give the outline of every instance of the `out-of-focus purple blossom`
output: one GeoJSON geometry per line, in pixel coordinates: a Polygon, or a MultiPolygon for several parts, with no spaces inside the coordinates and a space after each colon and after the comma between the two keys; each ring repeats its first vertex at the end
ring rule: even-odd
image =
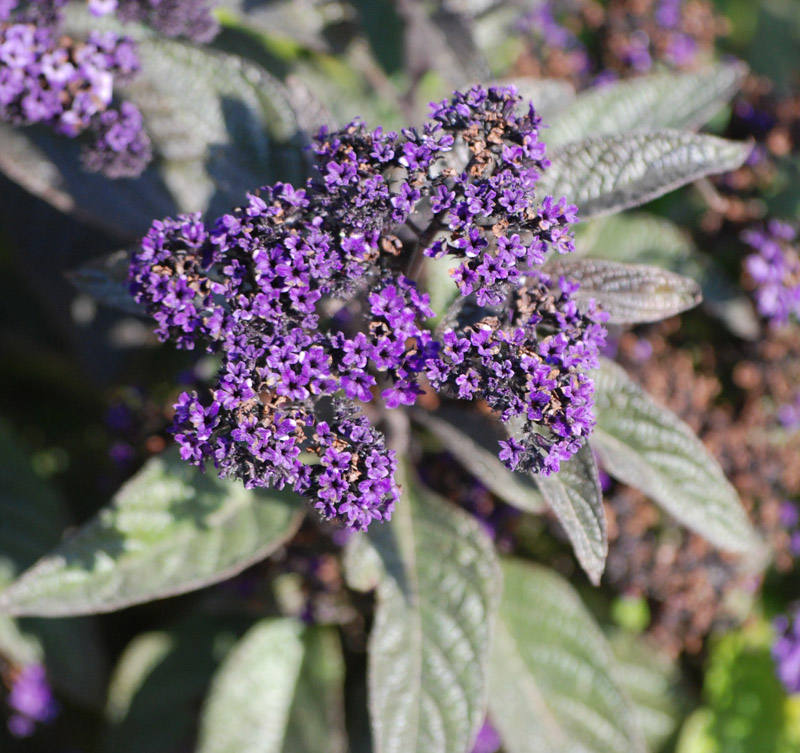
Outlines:
{"type": "Polygon", "coordinates": [[[472,753],[496,753],[499,749],[502,743],[499,734],[487,718],[479,731],[471,752],[472,753]]]}
{"type": "Polygon", "coordinates": [[[745,267],[755,286],[754,295],[758,311],[773,326],[785,325],[791,318],[797,319],[800,315],[800,259],[795,243],[797,236],[796,229],[790,224],[772,219],[764,229],[751,229],[744,232],[741,239],[756,252],[745,258],[745,267]]]}
{"type": "Polygon", "coordinates": [[[183,458],[199,466],[212,459],[221,475],[241,478],[247,486],[289,486],[313,502],[322,515],[357,530],[389,517],[397,494],[394,456],[359,407],[380,400],[387,409],[414,404],[427,385],[462,399],[485,399],[503,421],[518,420],[522,426],[519,439],[504,444],[499,455],[509,467],[551,474],[582,445],[593,425],[591,381],[585,372],[594,367],[606,332],[593,305],[581,313],[572,297],[578,286],[563,279],[554,282],[538,270],[550,248],[562,253],[574,250],[570,225],[577,220],[575,207],[549,197],[534,203],[535,182],[548,163],[538,135],[539,119],[531,105],[520,112],[514,88],[476,88],[432,106],[432,115],[421,129],[404,129],[401,135],[355,122],[335,133],[322,128],[316,140],[317,172],[302,189],[279,183],[250,196],[248,204],[221,218],[208,230],[197,215],[155,222],[131,266],[131,292],[156,317],[158,335],[190,350],[199,344],[224,356],[216,387],[206,398],[184,392],[176,406],[174,429],[183,458]],[[428,298],[405,273],[418,252],[431,257],[454,256],[459,264],[450,272],[461,294],[497,312],[471,324],[453,325],[437,341],[423,323],[433,315],[428,298]],[[325,311],[356,301],[360,315],[324,320],[325,311]],[[452,167],[458,153],[466,155],[466,165],[452,167]],[[302,461],[310,452],[320,460],[312,466],[302,461]]]}
{"type": "Polygon", "coordinates": [[[782,404],[778,408],[776,413],[778,420],[785,429],[794,430],[800,428],[800,391],[797,391],[792,402],[782,404]]]}
{"type": "Polygon", "coordinates": [[[139,70],[139,61],[132,40],[109,32],[90,34],[84,42],[62,35],[58,27],[29,20],[31,6],[26,5],[17,17],[12,13],[5,23],[0,23],[0,120],[17,125],[44,124],[60,134],[72,138],[88,133],[94,135],[95,143],[84,151],[84,162],[89,169],[103,171],[111,177],[138,175],[150,157],[150,142],[144,131],[140,113],[133,105],[125,103],[120,110],[113,109],[112,102],[114,82],[128,79],[139,70]]]}
{"type": "Polygon", "coordinates": [[[792,617],[782,615],[773,620],[773,628],[776,635],[772,648],[772,656],[775,663],[778,677],[788,693],[800,693],[800,614],[797,610],[792,617]]]}
{"type": "Polygon", "coordinates": [[[48,682],[45,668],[38,664],[31,664],[23,667],[15,679],[7,700],[7,704],[14,713],[9,717],[8,724],[9,731],[16,737],[26,737],[31,735],[34,731],[36,723],[46,723],[51,721],[59,714],[59,708],[48,682]]]}

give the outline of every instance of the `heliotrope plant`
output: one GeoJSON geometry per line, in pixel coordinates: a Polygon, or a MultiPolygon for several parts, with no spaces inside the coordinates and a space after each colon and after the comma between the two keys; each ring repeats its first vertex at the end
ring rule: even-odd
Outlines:
{"type": "Polygon", "coordinates": [[[557,282],[541,270],[549,251],[574,251],[570,223],[577,221],[576,208],[550,196],[535,201],[535,183],[547,163],[539,136],[540,120],[531,106],[518,115],[515,89],[476,87],[436,106],[422,129],[406,129],[401,136],[355,122],[338,132],[321,131],[314,142],[318,171],[301,190],[282,183],[251,194],[248,205],[218,219],[208,231],[197,215],[154,223],[131,267],[131,291],[159,322],[158,335],[190,349],[199,341],[224,356],[216,387],[208,399],[184,393],[177,404],[174,430],[183,458],[201,466],[211,459],[223,476],[243,479],[247,487],[290,485],[324,514],[356,529],[365,529],[372,519],[388,519],[397,496],[394,453],[361,413],[360,406],[380,399],[388,409],[414,404],[426,387],[468,400],[483,399],[506,421],[519,417],[525,426],[518,436],[501,442],[500,457],[508,468],[550,474],[582,446],[593,425],[591,371],[604,341],[603,318],[591,300],[582,311],[571,296],[580,286],[561,277],[557,282]],[[423,325],[434,313],[411,275],[420,268],[418,254],[435,258],[448,254],[460,261],[451,273],[462,297],[473,295],[478,306],[491,306],[491,313],[464,327],[445,327],[434,336],[423,325]],[[338,310],[332,318],[320,315],[325,307],[338,310]],[[303,462],[302,453],[315,455],[316,463],[303,462]]]}
{"type": "MultiPolygon", "coordinates": [[[[218,369],[206,388],[176,393],[173,433],[179,447],[150,459],[93,521],[13,582],[0,596],[0,608],[9,615],[63,616],[114,610],[220,582],[292,541],[309,504],[334,525],[321,526],[312,514],[305,526],[347,545],[333,554],[351,590],[376,590],[375,603],[352,596],[342,619],[358,652],[370,624],[368,684],[372,743],[374,750],[467,753],[487,718],[507,751],[527,751],[534,739],[547,751],[644,751],[644,738],[604,637],[570,585],[554,572],[515,556],[501,565],[494,544],[476,519],[430,492],[413,469],[421,447],[445,448],[493,494],[530,515],[549,509],[564,528],[580,564],[595,583],[603,572],[608,539],[595,452],[609,473],[640,488],[684,523],[728,550],[753,552],[759,546],[732,489],[709,454],[685,426],[600,355],[606,327],[660,319],[698,303],[698,285],[664,269],[602,259],[616,250],[617,236],[593,249],[590,234],[575,235],[576,222],[619,212],[697,178],[742,164],[749,146],[689,132],[726,99],[740,74],[733,65],[680,76],[647,78],[578,97],[546,131],[534,107],[507,87],[473,86],[434,105],[425,124],[395,132],[357,122],[321,130],[309,146],[315,164],[307,181],[279,182],[273,174],[236,209],[214,219],[193,212],[154,222],[134,254],[125,286],[156,321],[157,336],[216,359],[218,369]]],[[[336,630],[285,616],[261,618],[226,656],[209,689],[197,725],[197,751],[344,749],[342,655],[336,630]]],[[[115,672],[113,714],[131,702],[124,679],[138,666],[145,675],[171,651],[190,650],[180,627],[133,647],[115,672]]],[[[229,113],[247,109],[250,100],[239,89],[217,93],[229,113]]],[[[199,630],[217,648],[231,642],[204,619],[199,630]]],[[[262,612],[290,614],[277,595],[262,612]]],[[[196,720],[195,706],[174,719],[196,720]]]]}

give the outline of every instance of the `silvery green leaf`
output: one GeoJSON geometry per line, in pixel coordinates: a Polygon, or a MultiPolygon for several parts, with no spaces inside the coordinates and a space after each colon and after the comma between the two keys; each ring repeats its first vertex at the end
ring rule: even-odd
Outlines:
{"type": "Polygon", "coordinates": [[[542,137],[550,148],[589,137],[640,129],[682,129],[693,130],[707,122],[730,98],[739,88],[747,72],[747,66],[737,61],[688,72],[661,72],[612,83],[583,92],[564,110],[548,129],[542,130],[542,137]]]}
{"type": "Polygon", "coordinates": [[[376,614],[369,645],[369,701],[375,753],[449,753],[468,750],[484,718],[490,637],[502,585],[493,545],[474,518],[433,495],[407,476],[400,481],[405,492],[395,508],[391,522],[371,527],[368,535],[357,535],[349,544],[345,565],[349,584],[362,587],[378,579],[376,614]]]}
{"type": "Polygon", "coordinates": [[[717,462],[686,424],[666,408],[658,405],[614,363],[604,360],[594,375],[597,424],[590,439],[603,467],[616,478],[644,492],[682,523],[721,549],[734,552],[760,553],[761,545],[746,516],[735,490],[726,479],[717,462]]]}
{"type": "Polygon", "coordinates": [[[490,677],[489,713],[508,753],[644,753],[645,747],[631,704],[620,689],[613,675],[613,657],[605,638],[569,583],[549,569],[515,560],[505,560],[503,564],[505,587],[497,623],[491,660],[490,677]]]}
{"type": "Polygon", "coordinates": [[[526,475],[509,471],[498,457],[499,448],[498,441],[505,438],[505,434],[492,418],[474,411],[466,411],[461,407],[444,404],[434,412],[419,410],[413,414],[415,419],[433,433],[464,467],[491,491],[507,503],[527,512],[541,512],[544,507],[544,501],[535,483],[526,475]]]}
{"type": "Polygon", "coordinates": [[[574,296],[576,300],[586,302],[592,298],[609,316],[609,324],[629,324],[659,321],[696,306],[702,298],[699,285],[693,280],[660,268],[637,264],[625,264],[597,259],[574,259],[559,257],[550,262],[545,270],[555,276],[564,276],[581,284],[574,296]]]}
{"type": "Polygon", "coordinates": [[[559,472],[550,476],[536,475],[535,480],[542,494],[569,538],[577,558],[593,584],[597,585],[603,572],[608,551],[607,527],[596,463],[589,447],[587,443],[571,458],[562,464],[559,472]]]}
{"type": "Polygon", "coordinates": [[[16,615],[60,616],[112,611],[134,604],[198,589],[229,577],[266,556],[295,532],[302,516],[302,504],[289,493],[248,491],[239,483],[220,480],[213,472],[206,475],[178,458],[176,453],[170,452],[152,459],[118,491],[112,502],[76,534],[47,555],[0,594],[0,612],[16,615]]]}
{"type": "Polygon", "coordinates": [[[125,250],[119,250],[100,258],[91,261],[67,273],[67,277],[76,289],[91,296],[100,303],[130,314],[144,315],[145,311],[143,306],[135,302],[129,291],[128,272],[132,254],[125,250]]]}
{"type": "Polygon", "coordinates": [[[284,618],[262,620],[249,630],[229,654],[214,678],[201,717],[197,753],[281,753],[291,710],[304,658],[303,627],[299,621],[284,618]]]}
{"type": "Polygon", "coordinates": [[[613,676],[632,702],[635,716],[649,746],[653,750],[660,750],[676,729],[681,717],[677,686],[678,675],[676,662],[645,638],[619,630],[614,633],[609,640],[615,659],[612,665],[613,676]]]}
{"type": "Polygon", "coordinates": [[[729,141],[712,136],[671,130],[633,131],[627,133],[596,137],[564,145],[550,153],[551,165],[544,173],[538,185],[539,195],[565,196],[577,205],[582,219],[618,212],[630,207],[639,205],[703,176],[735,169],[743,163],[752,149],[751,143],[729,141]]]}

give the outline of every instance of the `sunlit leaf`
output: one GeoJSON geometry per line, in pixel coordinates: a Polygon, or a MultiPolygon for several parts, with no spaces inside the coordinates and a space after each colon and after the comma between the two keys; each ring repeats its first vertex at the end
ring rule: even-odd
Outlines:
{"type": "Polygon", "coordinates": [[[605,361],[595,375],[597,425],[590,440],[604,468],[618,479],[642,491],[663,507],[679,521],[722,549],[737,552],[754,552],[759,549],[759,542],[744,512],[735,490],[726,479],[717,462],[688,426],[667,409],[658,405],[613,362],[605,361]]]}
{"type": "Polygon", "coordinates": [[[142,470],[119,490],[112,503],[70,539],[42,559],[0,595],[0,608],[4,613],[47,616],[72,615],[115,610],[141,602],[194,590],[234,575],[252,563],[265,557],[297,530],[303,507],[295,496],[279,492],[247,491],[241,484],[218,479],[213,472],[205,476],[171,452],[150,460],[142,470]]]}
{"type": "Polygon", "coordinates": [[[550,152],[551,166],[543,173],[538,189],[541,195],[565,196],[577,205],[582,219],[616,212],[639,205],[703,176],[735,169],[743,163],[752,149],[752,144],[726,140],[711,136],[671,130],[633,131],[627,133],[596,137],[567,144],[550,152]]]}
{"type": "Polygon", "coordinates": [[[255,625],[233,649],[214,678],[201,718],[197,753],[279,753],[282,749],[295,692],[304,658],[303,629],[301,622],[286,618],[282,619],[265,619],[255,625]]]}
{"type": "Polygon", "coordinates": [[[594,584],[598,584],[604,568],[608,549],[607,527],[596,463],[588,445],[584,445],[572,458],[562,464],[559,472],[550,476],[535,475],[536,482],[550,507],[569,538],[578,561],[594,584]]]}
{"type": "Polygon", "coordinates": [[[660,268],[637,264],[625,264],[599,259],[580,259],[558,258],[547,265],[547,272],[555,276],[564,276],[579,283],[581,288],[573,295],[576,300],[585,302],[592,298],[609,316],[609,324],[627,324],[659,321],[696,306],[701,300],[700,287],[695,281],[660,268]]]}
{"type": "Polygon", "coordinates": [[[359,535],[348,550],[347,571],[350,585],[364,587],[377,580],[377,609],[370,639],[369,699],[375,751],[379,753],[448,753],[467,750],[484,718],[488,653],[493,620],[502,587],[493,546],[474,519],[430,494],[409,477],[402,480],[405,494],[399,501],[390,524],[371,527],[368,537],[359,535]]]}
{"type": "Polygon", "coordinates": [[[621,691],[612,674],[613,657],[604,636],[569,584],[550,569],[510,560],[503,562],[505,588],[498,618],[490,669],[490,715],[502,738],[504,751],[513,753],[644,753],[645,747],[630,704],[621,691]]]}
{"type": "Polygon", "coordinates": [[[541,135],[549,146],[553,147],[588,137],[646,128],[694,129],[704,124],[722,107],[739,88],[747,72],[746,66],[739,61],[687,72],[658,72],[593,88],[581,93],[541,135]]]}

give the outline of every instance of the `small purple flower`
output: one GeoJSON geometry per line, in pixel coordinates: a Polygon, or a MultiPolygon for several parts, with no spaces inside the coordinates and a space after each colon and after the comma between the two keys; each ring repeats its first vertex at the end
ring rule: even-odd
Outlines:
{"type": "Polygon", "coordinates": [[[788,693],[800,693],[800,612],[796,611],[792,617],[782,615],[773,620],[773,629],[776,635],[772,648],[772,656],[776,666],[776,671],[779,679],[788,693]]]}
{"type": "Polygon", "coordinates": [[[45,668],[39,664],[30,664],[24,666],[14,681],[7,700],[8,705],[13,712],[8,721],[8,729],[14,737],[27,737],[34,733],[35,723],[49,723],[58,715],[60,708],[54,697],[48,681],[45,668]]]}

